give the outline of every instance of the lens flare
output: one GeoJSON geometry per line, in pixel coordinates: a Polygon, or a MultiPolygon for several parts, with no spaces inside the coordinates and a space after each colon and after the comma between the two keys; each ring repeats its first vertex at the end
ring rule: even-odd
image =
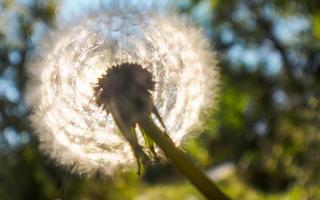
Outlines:
{"type": "MultiPolygon", "coordinates": [[[[31,73],[31,79],[26,97],[34,112],[31,119],[40,141],[41,149],[55,159],[57,163],[70,168],[76,172],[88,174],[98,171],[111,175],[120,169],[125,170],[135,166],[136,162],[130,147],[119,132],[111,116],[106,113],[102,108],[97,106],[94,95],[94,87],[99,79],[110,67],[124,63],[137,63],[152,74],[155,87],[152,97],[156,106],[162,117],[168,133],[176,145],[180,145],[188,136],[198,132],[202,125],[203,118],[212,107],[216,97],[218,78],[215,56],[210,49],[209,41],[205,38],[200,30],[189,22],[185,17],[178,16],[171,11],[165,12],[152,9],[142,11],[137,9],[122,10],[113,8],[93,15],[89,15],[70,27],[56,30],[44,41],[42,47],[39,47],[38,54],[31,60],[28,68],[31,73]]],[[[139,141],[143,147],[143,137],[139,135],[139,141]]]]}

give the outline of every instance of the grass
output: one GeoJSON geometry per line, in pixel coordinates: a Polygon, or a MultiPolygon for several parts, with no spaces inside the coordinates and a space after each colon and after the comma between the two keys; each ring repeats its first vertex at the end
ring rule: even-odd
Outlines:
{"type": "MultiPolygon", "coordinates": [[[[219,187],[227,194],[234,199],[249,200],[302,200],[313,199],[309,197],[310,191],[315,195],[320,195],[320,188],[312,188],[308,189],[297,186],[293,186],[287,191],[279,193],[266,193],[258,190],[241,181],[237,176],[232,176],[227,179],[223,181],[218,183],[219,187]]],[[[165,199],[170,200],[202,200],[206,199],[188,182],[187,181],[183,182],[179,182],[165,183],[150,185],[143,184],[139,189],[140,191],[135,195],[134,200],[147,200],[151,199],[156,200],[161,200],[165,199]]]]}

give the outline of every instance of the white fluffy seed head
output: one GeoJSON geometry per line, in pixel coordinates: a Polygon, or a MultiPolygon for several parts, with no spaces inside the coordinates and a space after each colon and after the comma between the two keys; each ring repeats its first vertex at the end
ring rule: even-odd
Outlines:
{"type": "MultiPolygon", "coordinates": [[[[61,165],[69,167],[76,172],[88,174],[98,171],[112,176],[119,169],[125,170],[135,166],[135,160],[130,147],[119,132],[113,121],[112,117],[96,105],[93,89],[98,79],[112,66],[123,63],[137,63],[152,73],[155,84],[155,90],[152,95],[155,104],[163,118],[168,133],[174,142],[179,146],[190,134],[198,132],[201,127],[205,113],[211,109],[216,97],[218,78],[215,56],[210,49],[209,41],[205,38],[199,29],[191,24],[186,18],[178,16],[171,11],[165,12],[150,8],[143,11],[133,8],[127,9],[119,8],[107,9],[93,15],[89,15],[70,27],[56,30],[43,42],[36,55],[30,60],[28,68],[31,73],[31,79],[26,97],[28,103],[32,106],[34,113],[31,118],[33,126],[36,131],[40,141],[41,149],[52,157],[61,165]]],[[[138,136],[142,146],[143,142],[142,136],[138,136]]]]}

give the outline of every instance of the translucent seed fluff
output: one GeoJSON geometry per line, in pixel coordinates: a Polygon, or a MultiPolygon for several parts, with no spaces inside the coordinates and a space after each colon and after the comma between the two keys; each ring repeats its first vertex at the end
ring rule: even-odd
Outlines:
{"type": "MultiPolygon", "coordinates": [[[[57,28],[50,33],[29,62],[30,81],[26,96],[27,101],[33,110],[31,121],[40,142],[40,148],[59,164],[82,174],[90,174],[98,171],[112,176],[116,171],[129,169],[136,166],[135,159],[129,145],[121,135],[116,127],[111,115],[97,105],[94,93],[94,88],[99,78],[107,72],[110,67],[119,65],[123,63],[135,63],[140,65],[151,73],[154,84],[152,95],[153,100],[166,126],[166,130],[176,145],[180,145],[189,136],[200,131],[203,119],[215,102],[219,77],[217,72],[215,55],[210,48],[210,44],[199,28],[193,25],[184,17],[178,16],[172,11],[161,11],[154,9],[142,10],[131,8],[122,9],[114,7],[85,17],[70,27],[57,28]]],[[[140,145],[144,146],[142,136],[138,135],[140,145]]]]}

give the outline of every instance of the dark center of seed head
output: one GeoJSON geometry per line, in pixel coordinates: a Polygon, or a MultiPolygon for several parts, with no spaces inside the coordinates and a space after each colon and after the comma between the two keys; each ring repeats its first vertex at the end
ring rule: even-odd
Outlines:
{"type": "Polygon", "coordinates": [[[154,89],[154,83],[152,79],[152,74],[145,69],[139,64],[123,63],[124,64],[116,65],[107,70],[106,74],[100,77],[94,88],[95,96],[97,105],[102,107],[108,113],[116,112],[122,119],[126,123],[132,124],[137,122],[143,117],[150,113],[153,107],[152,97],[150,92],[154,89]]]}

